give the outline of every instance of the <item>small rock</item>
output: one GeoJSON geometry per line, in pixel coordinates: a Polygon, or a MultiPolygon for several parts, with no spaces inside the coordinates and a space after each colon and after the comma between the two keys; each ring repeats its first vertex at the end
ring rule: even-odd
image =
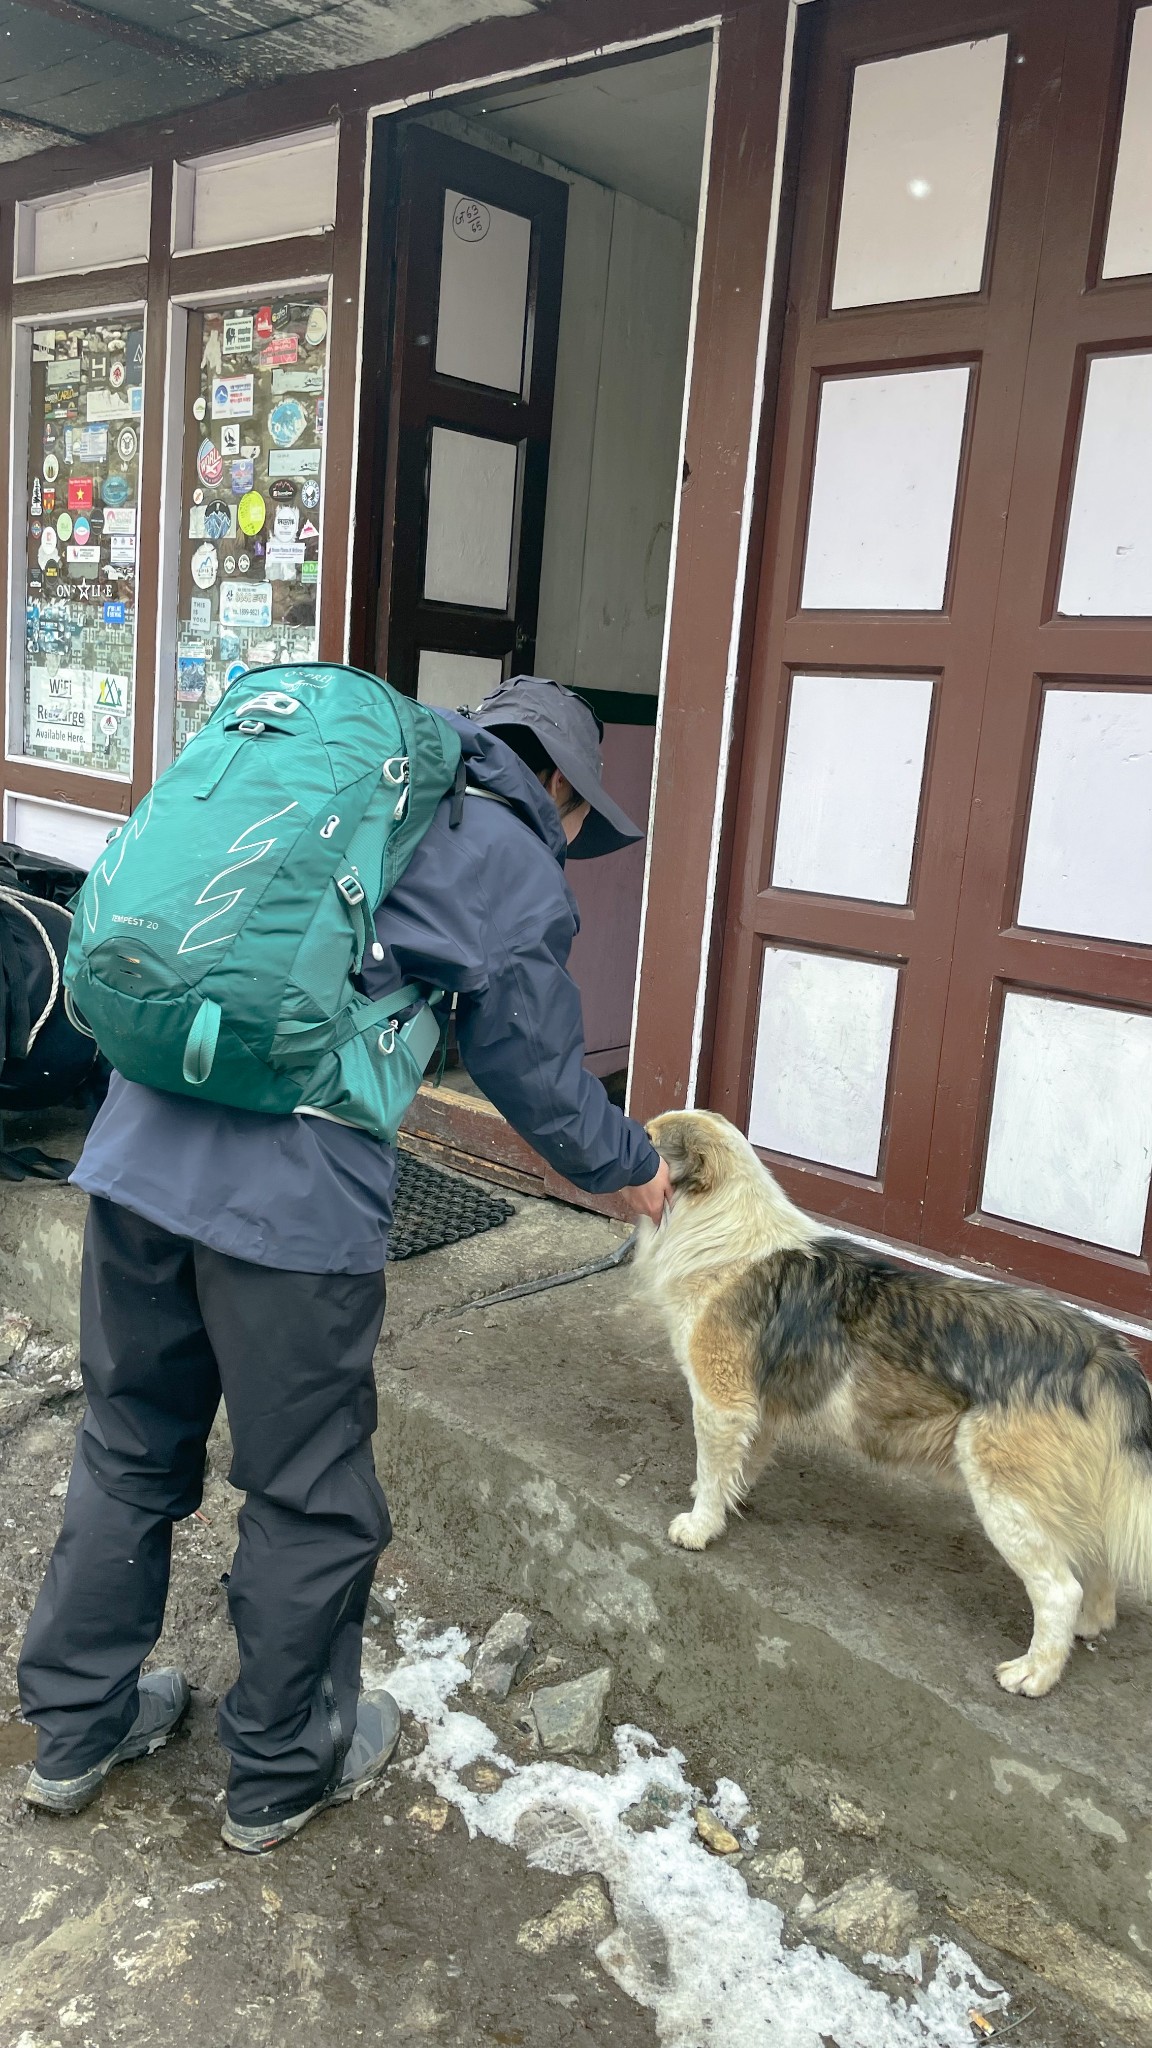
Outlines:
{"type": "Polygon", "coordinates": [[[542,1956],[561,1946],[580,1941],[599,1943],[611,1930],[614,1923],[610,1905],[598,1881],[589,1877],[545,1916],[525,1922],[518,1931],[517,1945],[531,1955],[542,1956]]]}
{"type": "Polygon", "coordinates": [[[829,1796],[829,1812],[834,1825],[843,1834],[869,1840],[877,1840],[886,1817],[884,1813],[872,1814],[834,1791],[829,1796]]]}
{"type": "Polygon", "coordinates": [[[469,1789],[478,1794],[489,1794],[499,1789],[505,1781],[504,1774],[488,1761],[480,1760],[462,1772],[463,1781],[469,1789]]]}
{"type": "Polygon", "coordinates": [[[823,1900],[805,1917],[805,1932],[808,1937],[827,1938],[859,1953],[876,1952],[890,1957],[904,1954],[915,1932],[921,1909],[916,1893],[896,1886],[879,1872],[873,1870],[847,1882],[823,1900]]]}
{"type": "Polygon", "coordinates": [[[448,1801],[438,1795],[429,1794],[416,1801],[408,1811],[406,1816],[409,1821],[434,1833],[442,1832],[449,1818],[450,1808],[448,1801]]]}
{"type": "Polygon", "coordinates": [[[513,1609],[502,1615],[485,1636],[476,1654],[471,1676],[471,1690],[496,1700],[504,1700],[524,1667],[533,1647],[531,1622],[525,1614],[513,1609]]]}
{"type": "Polygon", "coordinates": [[[65,1497],[68,1491],[68,1482],[65,1478],[55,1482],[49,1490],[50,1497],[55,1498],[61,1498],[65,1497]]]}
{"type": "Polygon", "coordinates": [[[77,1346],[68,1344],[54,1345],[46,1339],[29,1339],[12,1359],[9,1368],[12,1378],[25,1385],[39,1388],[46,1398],[55,1400],[79,1390],[82,1385],[77,1346]]]}
{"type": "Polygon", "coordinates": [[[766,1854],[752,1858],[745,1867],[744,1874],[750,1890],[755,1894],[785,1903],[804,1882],[805,1870],[803,1855],[797,1845],[772,1856],[766,1854]]]}
{"type": "Polygon", "coordinates": [[[721,1856],[733,1855],[741,1850],[739,1840],[717,1817],[708,1807],[701,1805],[695,1811],[696,1833],[712,1853],[721,1856]]]}
{"type": "Polygon", "coordinates": [[[31,1334],[31,1322],[24,1316],[9,1311],[0,1315],[0,1368],[7,1366],[16,1353],[20,1350],[31,1334]]]}
{"type": "Polygon", "coordinates": [[[663,1826],[684,1809],[687,1802],[682,1792],[657,1784],[650,1784],[640,1799],[621,1814],[622,1823],[636,1834],[650,1832],[663,1826]]]}
{"type": "Polygon", "coordinates": [[[370,1590],[369,1599],[372,1606],[381,1620],[390,1623],[395,1622],[396,1610],[393,1601],[384,1593],[373,1586],[370,1590]]]}
{"type": "Polygon", "coordinates": [[[602,1716],[612,1681],[611,1668],[603,1667],[580,1678],[536,1692],[531,1701],[532,1720],[542,1749],[551,1754],[592,1754],[599,1745],[602,1716]]]}
{"type": "Polygon", "coordinates": [[[0,1437],[18,1428],[34,1414],[41,1405],[42,1397],[40,1391],[34,1387],[19,1385],[0,1375],[0,1437]]]}

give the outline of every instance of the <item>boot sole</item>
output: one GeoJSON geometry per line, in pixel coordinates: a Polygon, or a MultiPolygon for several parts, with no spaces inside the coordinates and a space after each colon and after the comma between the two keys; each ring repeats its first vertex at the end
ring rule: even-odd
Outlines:
{"type": "Polygon", "coordinates": [[[260,1830],[226,1818],[221,1828],[221,1838],[227,1847],[244,1854],[257,1855],[268,1853],[293,1838],[318,1815],[335,1807],[354,1802],[377,1782],[392,1761],[399,1743],[402,1730],[398,1729],[395,1740],[366,1773],[353,1784],[340,1788],[302,1813],[275,1824],[268,1830],[260,1830]]]}
{"type": "Polygon", "coordinates": [[[30,1775],[22,1795],[25,1804],[34,1810],[62,1817],[71,1817],[85,1810],[98,1796],[112,1771],[126,1764],[142,1760],[164,1747],[181,1726],[189,1711],[190,1699],[185,1701],[170,1727],[150,1738],[145,1745],[116,1754],[74,1783],[83,1787],[69,1794],[54,1793],[53,1785],[62,1782],[42,1779],[34,1770],[30,1775]]]}

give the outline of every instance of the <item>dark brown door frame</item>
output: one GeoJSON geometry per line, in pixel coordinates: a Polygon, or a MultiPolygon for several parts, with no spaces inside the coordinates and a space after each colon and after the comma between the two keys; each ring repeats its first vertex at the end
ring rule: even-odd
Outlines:
{"type": "MultiPolygon", "coordinates": [[[[387,340],[385,463],[369,479],[383,505],[371,518],[382,534],[372,667],[402,689],[415,694],[419,648],[425,646],[500,658],[506,673],[531,672],[534,658],[567,210],[567,189],[560,181],[410,121],[387,124],[400,130],[387,166],[399,203],[392,209],[378,179],[369,199],[368,242],[394,228],[390,329],[387,340]],[[434,201],[448,175],[457,189],[533,219],[526,311],[525,386],[518,392],[497,391],[443,377],[434,370],[443,209],[434,201]],[[423,597],[424,520],[411,517],[413,506],[426,506],[430,426],[441,424],[519,444],[519,471],[507,608],[501,611],[429,604],[423,597]]],[[[381,333],[379,310],[367,306],[364,331],[381,333]]]]}

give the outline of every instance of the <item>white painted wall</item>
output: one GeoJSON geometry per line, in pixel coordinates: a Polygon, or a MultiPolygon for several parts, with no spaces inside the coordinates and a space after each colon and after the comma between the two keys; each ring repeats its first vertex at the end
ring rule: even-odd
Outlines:
{"type": "Polygon", "coordinates": [[[627,196],[577,177],[570,188],[568,234],[537,645],[537,668],[579,688],[658,692],[688,333],[694,240],[693,230],[627,196]]]}
{"type": "Polygon", "coordinates": [[[459,116],[444,112],[428,117],[428,125],[559,178],[570,190],[535,669],[578,688],[657,694],[687,350],[695,229],[459,116]]]}

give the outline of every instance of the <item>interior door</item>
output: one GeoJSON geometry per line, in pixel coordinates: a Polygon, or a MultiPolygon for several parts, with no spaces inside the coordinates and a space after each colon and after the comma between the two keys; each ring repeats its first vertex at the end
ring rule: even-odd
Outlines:
{"type": "Polygon", "coordinates": [[[787,317],[709,1101],[743,1126],[808,1208],[915,1241],[921,1233],[955,935],[1059,102],[1066,8],[1047,0],[933,7],[928,32],[920,0],[862,0],[803,10],[811,37],[787,317]]]}
{"type": "Polygon", "coordinates": [[[377,665],[395,686],[438,706],[472,705],[503,676],[533,668],[568,193],[561,181],[411,123],[400,134],[395,171],[397,188],[391,382],[377,665]]]}

